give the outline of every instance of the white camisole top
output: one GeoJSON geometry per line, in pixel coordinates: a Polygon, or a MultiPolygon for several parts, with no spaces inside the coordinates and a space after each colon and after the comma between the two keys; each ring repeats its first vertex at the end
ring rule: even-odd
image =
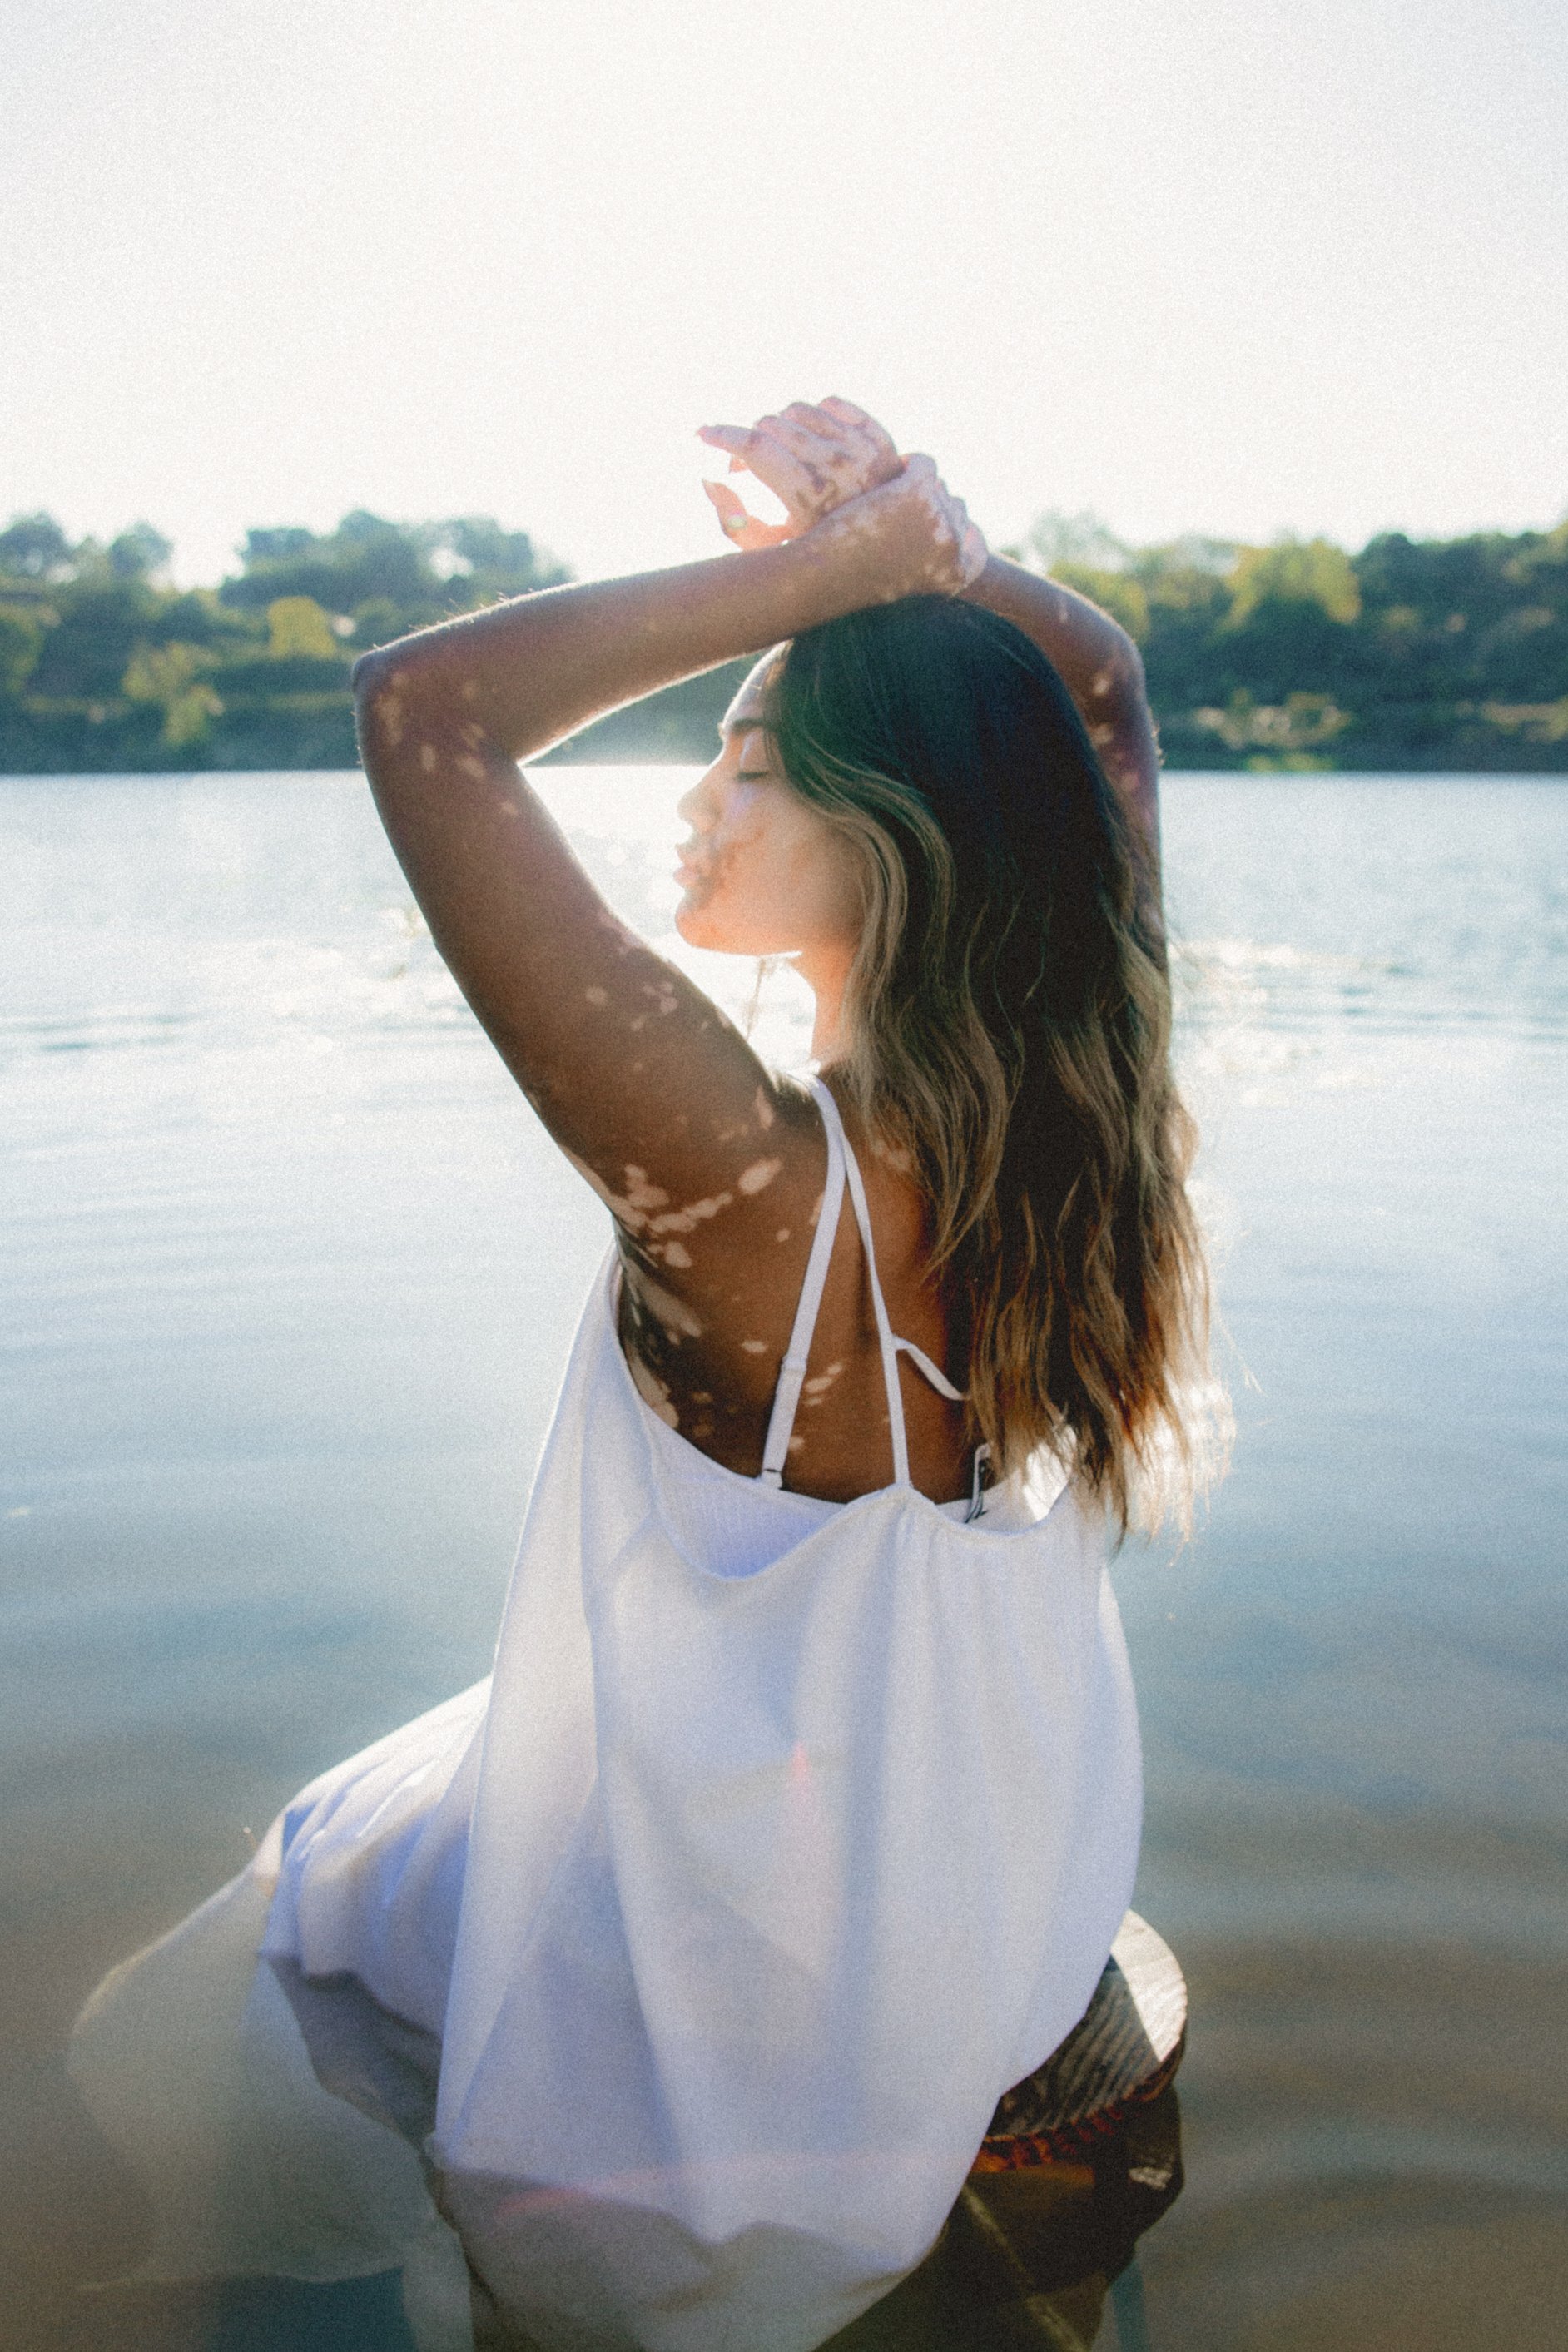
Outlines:
{"type": "MultiPolygon", "coordinates": [[[[543,2346],[647,2352],[809,2352],[879,2297],[929,2251],[962,2187],[1001,2094],[1039,2066],[1086,2010],[1133,1889],[1142,1786],[1135,1710],[1101,1517],[1066,1485],[1047,1507],[1016,1476],[973,1502],[935,1505],[910,1484],[898,1354],[951,1395],[945,1375],[889,1326],[862,1181],[828,1091],[816,1085],[829,1149],[826,1190],[757,1479],[726,1471],[661,1423],[636,1389],[616,1333],[614,1254],[589,1297],[531,1496],[490,1678],[311,1783],[275,1825],[248,1874],[101,1988],[79,2032],[74,2071],[89,2103],[122,2144],[134,2136],[128,2035],[148,2032],[161,1969],[190,2011],[195,1945],[267,1898],[262,1951],[315,1979],[354,1978],[384,2011],[441,2042],[437,2119],[425,2156],[468,2261],[516,2329],[543,2346]],[[894,1479],[843,1506],[788,1492],[781,1482],[845,1190],[859,1225],[886,1383],[894,1479]]],[[[294,2180],[342,2171],[330,2230],[295,2186],[288,2212],[268,2220],[259,2187],[226,2223],[233,2265],[327,2277],[384,2265],[435,2223],[420,2187],[395,2174],[393,2135],[316,2091],[347,2154],[293,2159],[294,2180]]],[[[292,2021],[249,1942],[247,2081],[292,2021]]],[[[430,2352],[463,2340],[454,2306],[415,2330],[430,2352]]],[[[184,2214],[185,2267],[217,2268],[184,2214]]]]}

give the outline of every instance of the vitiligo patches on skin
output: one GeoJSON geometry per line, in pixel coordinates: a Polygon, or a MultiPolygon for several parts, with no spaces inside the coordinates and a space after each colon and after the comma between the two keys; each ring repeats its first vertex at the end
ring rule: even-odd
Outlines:
{"type": "Polygon", "coordinates": [[[634,1383],[646,1402],[660,1420],[672,1430],[679,1430],[679,1415],[672,1402],[668,1385],[658,1378],[637,1355],[627,1360],[634,1383]]]}
{"type": "Polygon", "coordinates": [[[635,1212],[645,1213],[668,1206],[669,1197],[668,1192],[649,1182],[646,1170],[634,1163],[627,1163],[624,1169],[625,1197],[629,1207],[635,1212]]]}
{"type": "Polygon", "coordinates": [[[762,1354],[766,1352],[766,1343],[760,1339],[747,1339],[741,1342],[742,1351],[752,1354],[762,1354]]]}
{"type": "Polygon", "coordinates": [[[742,1171],[736,1180],[739,1190],[748,1195],[754,1195],[773,1182],[783,1170],[783,1160],[776,1159],[758,1160],[742,1171]]]}
{"type": "Polygon", "coordinates": [[[624,1171],[625,1192],[618,1193],[606,1183],[590,1164],[563,1146],[566,1157],[607,1206],[617,1223],[629,1234],[637,1236],[647,1231],[689,1231],[700,1214],[712,1214],[732,1196],[723,1194],[715,1204],[697,1203],[689,1211],[676,1212],[665,1219],[656,1219],[654,1213],[668,1206],[669,1193],[648,1181],[647,1170],[629,1162],[624,1171]]]}
{"type": "Polygon", "coordinates": [[[682,1339],[698,1339],[703,1336],[705,1326],[686,1304],[654,1282],[638,1267],[627,1275],[648,1314],[660,1327],[668,1341],[673,1345],[682,1339]]]}
{"type": "Polygon", "coordinates": [[[422,771],[427,774],[433,773],[438,764],[439,755],[435,744],[427,741],[421,744],[419,751],[419,761],[422,771]]]}
{"type": "Polygon", "coordinates": [[[711,1219],[733,1202],[733,1194],[726,1192],[710,1198],[700,1200],[647,1220],[647,1230],[651,1234],[661,1235],[671,1233],[689,1234],[695,1231],[699,1223],[711,1219]]]}
{"type": "Polygon", "coordinates": [[[608,992],[601,986],[590,985],[584,990],[584,999],[587,1003],[596,1008],[602,1007],[609,1003],[608,992]]]}

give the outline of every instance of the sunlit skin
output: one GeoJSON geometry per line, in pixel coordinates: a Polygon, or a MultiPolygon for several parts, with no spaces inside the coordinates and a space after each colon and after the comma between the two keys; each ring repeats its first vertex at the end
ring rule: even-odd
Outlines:
{"type": "Polygon", "coordinates": [[[844,991],[861,931],[861,898],[854,861],[840,835],[795,791],[781,771],[770,731],[760,721],[771,657],[755,669],[724,718],[721,754],[677,804],[691,832],[679,848],[677,872],[684,891],[674,919],[679,935],[692,946],[751,957],[789,957],[808,984],[817,1003],[812,1051],[819,1061],[830,1058],[838,1047],[844,991]]]}
{"type": "MultiPolygon", "coordinates": [[[[1113,621],[1068,590],[993,556],[930,457],[900,455],[885,429],[848,401],[793,404],[748,426],[710,425],[701,437],[781,499],[785,522],[758,523],[726,481],[706,486],[730,551],[708,563],[542,591],[426,631],[363,658],[355,677],[363,760],[385,824],[443,956],[542,1121],[611,1212],[622,1262],[619,1330],[633,1380],[658,1417],[722,1465],[753,1475],[822,1192],[825,1143],[815,1106],[766,1066],[693,982],[628,929],[605,903],[519,766],[626,700],[745,655],[758,663],[727,717],[719,757],[685,798],[679,932],[695,946],[792,959],[816,995],[816,1054],[829,1066],[842,1051],[843,993],[861,929],[856,862],[846,844],[784,778],[766,724],[765,678],[782,644],[840,614],[911,595],[966,595],[1016,623],[1055,662],[1135,821],[1153,848],[1157,757],[1136,647],[1113,621]]],[[[889,1476],[880,1359],[851,1223],[833,1260],[785,1482],[832,1501],[867,1493],[889,1476]]],[[[870,1135],[857,1134],[893,1327],[944,1365],[952,1316],[930,1263],[926,1209],[912,1180],[870,1135]]],[[[912,1479],[937,1500],[968,1492],[963,1412],[913,1374],[903,1383],[912,1479]]]]}

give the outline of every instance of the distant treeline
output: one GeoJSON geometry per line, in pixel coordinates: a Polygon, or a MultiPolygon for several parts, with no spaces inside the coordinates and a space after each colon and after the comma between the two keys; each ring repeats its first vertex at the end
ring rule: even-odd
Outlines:
{"type": "MultiPolygon", "coordinates": [[[[1091,517],[1051,515],[1012,554],[1081,589],[1116,615],[1141,645],[1167,763],[1188,768],[1568,771],[1568,529],[1426,542],[1383,533],[1354,556],[1321,539],[1255,546],[1193,538],[1147,549],[1125,546],[1091,517]]],[[[347,677],[356,653],[448,615],[573,576],[527,536],[482,517],[402,526],[357,510],[327,535],[291,528],[250,530],[237,571],[216,588],[176,591],[163,582],[170,545],[145,523],[108,542],[71,542],[47,514],[17,517],[0,535],[0,772],[343,767],[355,759],[347,677]]],[[[614,761],[705,758],[737,672],[737,665],[650,698],[584,731],[555,757],[614,761]]]]}

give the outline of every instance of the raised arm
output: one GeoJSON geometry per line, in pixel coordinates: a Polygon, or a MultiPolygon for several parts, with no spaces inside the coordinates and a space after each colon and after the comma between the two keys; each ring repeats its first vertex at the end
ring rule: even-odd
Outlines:
{"type": "Polygon", "coordinates": [[[662,572],[542,592],[415,635],[364,657],[354,676],[363,761],[384,823],[442,954],[499,1050],[551,1131],[608,1201],[648,1297],[662,1279],[689,1322],[716,1299],[753,1225],[799,1178],[806,1192],[793,1212],[798,1227],[821,1181],[817,1133],[705,994],[620,922],[599,895],[517,765],[605,709],[873,601],[963,585],[962,517],[927,464],[847,506],[789,543],[662,572]]]}
{"type": "Polygon", "coordinates": [[[1159,856],[1158,751],[1139,651],[1133,640],[1110,616],[1073,590],[993,553],[965,595],[1016,624],[1041,647],[1061,676],[1085,721],[1108,779],[1130,813],[1157,875],[1159,856]]]}
{"type": "MultiPolygon", "coordinates": [[[[992,553],[963,593],[1021,627],[1050,658],[1080,711],[1111,786],[1117,792],[1149,856],[1152,890],[1157,905],[1159,848],[1157,745],[1137,646],[1112,618],[1076,592],[992,553]]],[[[703,436],[731,454],[732,467],[753,472],[791,506],[823,514],[871,483],[888,480],[902,463],[886,429],[853,404],[836,397],[816,405],[798,404],[750,427],[711,427],[703,436]]],[[[765,526],[751,520],[733,494],[720,485],[709,487],[721,522],[741,547],[775,545],[799,525],[765,526]]]]}

